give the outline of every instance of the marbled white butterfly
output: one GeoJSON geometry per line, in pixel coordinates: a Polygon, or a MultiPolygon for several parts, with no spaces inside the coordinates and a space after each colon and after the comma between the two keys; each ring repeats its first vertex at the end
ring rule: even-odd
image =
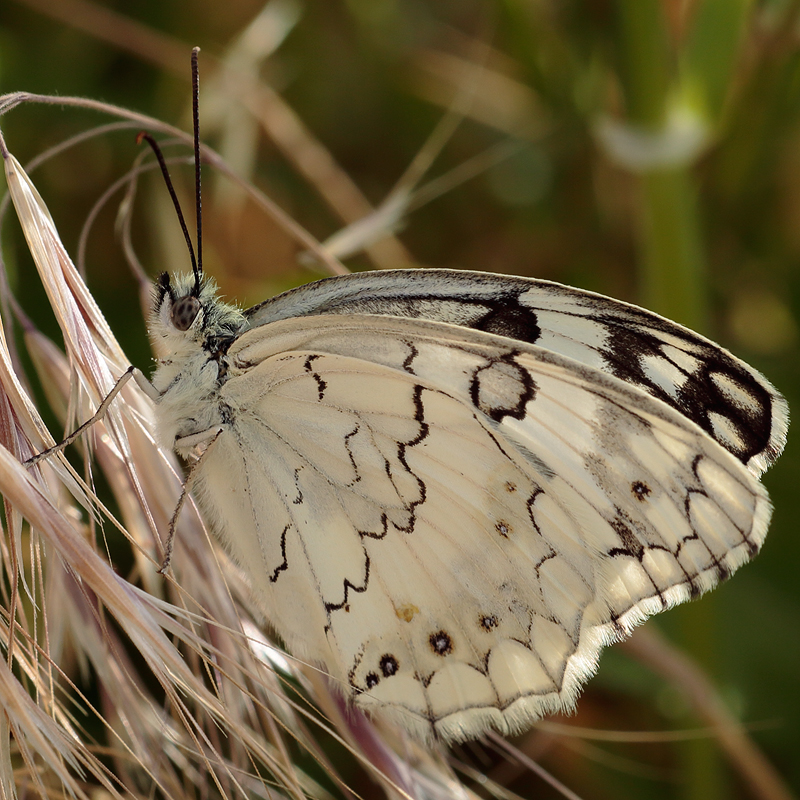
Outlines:
{"type": "Polygon", "coordinates": [[[716,344],[651,312],[604,297],[546,281],[448,270],[405,270],[357,274],[318,281],[243,311],[218,299],[214,284],[199,274],[159,278],[150,330],[160,362],[152,383],[161,443],[184,455],[198,446],[206,452],[192,471],[199,501],[257,593],[266,616],[294,654],[322,665],[362,709],[383,712],[417,736],[461,741],[491,728],[513,733],[546,714],[572,705],[582,683],[595,669],[599,651],[650,615],[711,589],[759,551],[772,509],[759,477],[783,450],[788,418],[786,403],[764,377],[716,344]]]}

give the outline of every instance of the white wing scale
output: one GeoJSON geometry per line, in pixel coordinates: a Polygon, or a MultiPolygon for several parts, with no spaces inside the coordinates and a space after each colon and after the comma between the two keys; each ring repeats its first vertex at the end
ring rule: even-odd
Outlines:
{"type": "MultiPolygon", "coordinates": [[[[495,335],[417,319],[342,315],[304,317],[260,325],[240,335],[228,349],[228,376],[218,393],[223,432],[200,468],[201,498],[231,550],[249,576],[274,627],[298,656],[322,662],[362,708],[386,712],[418,736],[459,740],[493,727],[511,733],[547,713],[573,703],[579,687],[595,668],[599,649],[651,614],[714,586],[759,550],[771,514],[765,491],[749,470],[688,418],[651,394],[561,355],[495,335]]],[[[718,381],[732,397],[742,382],[718,381]]],[[[675,361],[688,359],[685,343],[675,361]]]]}

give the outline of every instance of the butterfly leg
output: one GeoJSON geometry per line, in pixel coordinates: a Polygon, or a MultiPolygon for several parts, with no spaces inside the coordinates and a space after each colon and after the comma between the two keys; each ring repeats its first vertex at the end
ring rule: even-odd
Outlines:
{"type": "Polygon", "coordinates": [[[179,515],[202,464],[214,444],[223,431],[223,428],[217,427],[188,436],[176,438],[176,446],[179,441],[182,446],[191,447],[210,440],[209,445],[199,458],[192,465],[183,486],[179,500],[169,524],[167,539],[164,546],[164,558],[158,572],[165,575],[170,565],[174,543],[175,529],[179,515]]]}
{"type": "MultiPolygon", "coordinates": [[[[121,376],[100,404],[95,414],[59,443],[42,451],[24,462],[24,467],[31,467],[54,454],[63,450],[72,443],[87,430],[105,417],[111,403],[132,376],[141,387],[140,376],[152,391],[156,391],[139,370],[131,366],[121,376]]],[[[149,397],[151,395],[145,390],[149,397]]]]}
{"type": "Polygon", "coordinates": [[[221,427],[217,426],[192,434],[175,438],[174,447],[178,453],[186,453],[196,446],[215,440],[222,431],[221,427]]]}
{"type": "Polygon", "coordinates": [[[153,401],[157,401],[161,395],[161,393],[142,372],[134,367],[130,367],[127,372],[132,373],[134,380],[141,390],[153,401]]]}

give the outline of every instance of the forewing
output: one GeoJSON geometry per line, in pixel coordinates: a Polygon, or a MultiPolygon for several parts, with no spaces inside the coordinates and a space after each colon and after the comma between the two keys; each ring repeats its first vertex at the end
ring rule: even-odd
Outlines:
{"type": "Polygon", "coordinates": [[[766,531],[770,508],[763,487],[743,465],[684,416],[645,393],[558,354],[442,324],[391,318],[331,316],[280,321],[244,334],[229,350],[230,378],[222,390],[230,424],[202,465],[203,499],[260,594],[265,611],[295,654],[321,661],[362,708],[382,710],[419,735],[463,740],[492,727],[509,732],[574,701],[579,686],[594,670],[599,649],[647,616],[714,586],[758,550],[766,531]]]}
{"type": "Polygon", "coordinates": [[[711,341],[671,321],[643,309],[607,297],[547,281],[451,270],[400,270],[356,274],[319,281],[267,301],[247,312],[250,326],[301,315],[370,313],[439,321],[497,334],[553,351],[626,381],[684,414],[759,475],[779,456],[785,441],[788,416],[786,402],[760,373],[711,341]]]}

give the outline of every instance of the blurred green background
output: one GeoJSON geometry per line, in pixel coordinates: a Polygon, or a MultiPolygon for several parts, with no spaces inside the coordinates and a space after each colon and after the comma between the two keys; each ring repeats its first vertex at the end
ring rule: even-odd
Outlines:
{"type": "MultiPolygon", "coordinates": [[[[454,185],[425,204],[423,191],[391,239],[345,261],[352,270],[415,264],[519,274],[555,280],[636,302],[700,330],[764,372],[795,408],[800,389],[798,321],[800,310],[800,2],[727,0],[311,0],[304,2],[245,0],[149,0],[95,3],[72,0],[3,0],[0,4],[0,93],[20,91],[101,98],[187,128],[190,47],[201,45],[203,137],[320,241],[382,202],[449,111],[460,119],[421,184],[443,176],[454,185]],[[221,64],[241,76],[225,83],[221,64]]],[[[698,661],[788,785],[800,788],[800,545],[798,537],[800,458],[791,434],[787,451],[765,480],[775,504],[774,521],[762,555],[713,594],[651,621],[698,661]]],[[[708,740],[660,744],[547,741],[540,738],[517,742],[583,798],[752,798],[708,740]]],[[[215,177],[206,177],[206,262],[227,293],[247,305],[322,274],[298,263],[302,248],[278,225],[215,177]]],[[[576,724],[613,729],[680,730],[700,725],[677,692],[621,651],[611,650],[580,702],[576,724]]],[[[128,169],[139,151],[130,130],[83,142],[32,174],[71,253],[76,253],[81,227],[100,194],[128,169]]],[[[86,267],[90,286],[134,363],[149,371],[149,350],[133,281],[113,229],[117,197],[99,215],[88,240],[86,267]]],[[[45,149],[110,118],[92,112],[30,105],[1,118],[7,144],[23,164],[45,149]]],[[[146,180],[134,217],[134,244],[148,272],[188,267],[161,186],[146,180]]],[[[45,331],[56,334],[14,221],[6,222],[2,237],[15,291],[45,331]]],[[[512,791],[533,799],[559,796],[528,773],[499,764],[474,747],[456,753],[512,791]]]]}

